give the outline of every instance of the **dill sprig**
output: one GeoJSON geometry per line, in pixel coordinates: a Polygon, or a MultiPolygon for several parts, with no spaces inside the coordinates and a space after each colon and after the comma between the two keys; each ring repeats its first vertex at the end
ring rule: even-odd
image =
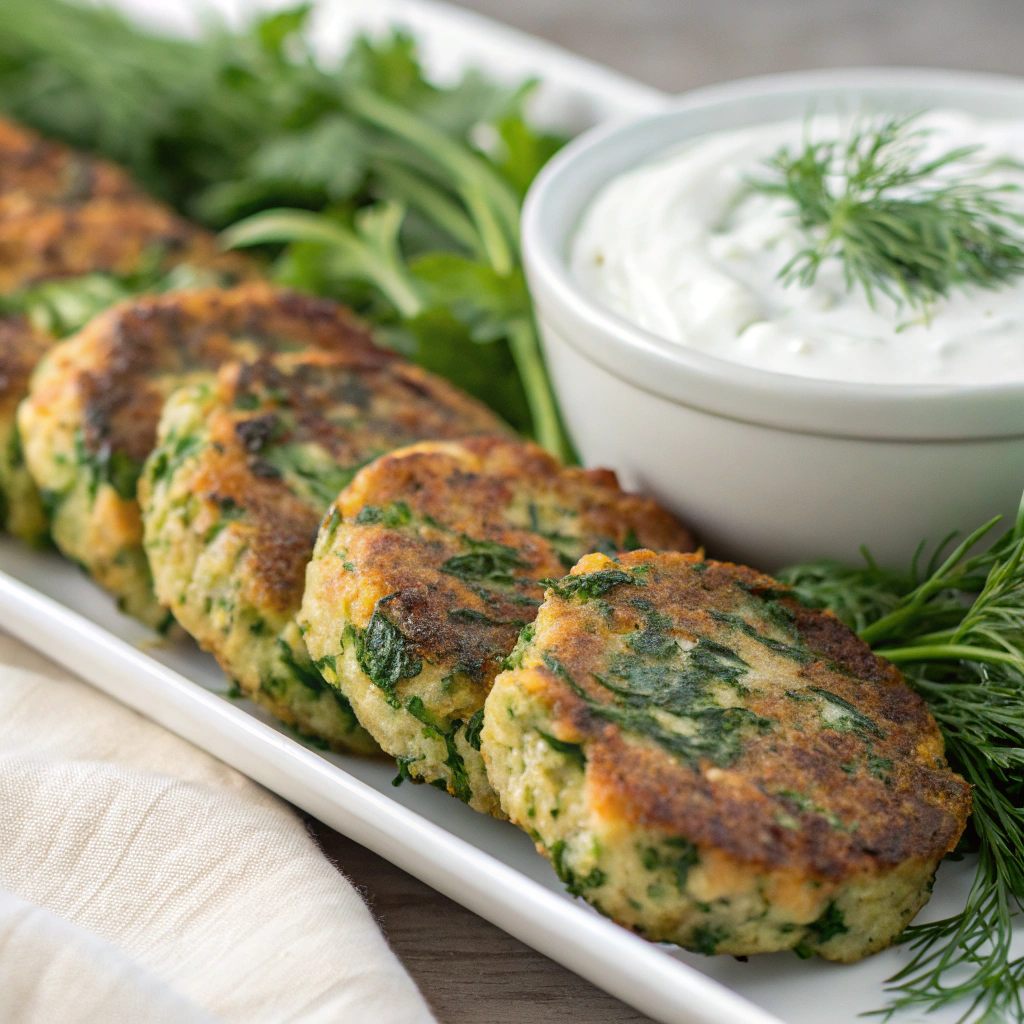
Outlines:
{"type": "Polygon", "coordinates": [[[997,529],[997,518],[972,533],[944,559],[936,558],[921,572],[916,558],[908,574],[889,573],[871,562],[859,570],[824,561],[791,568],[780,574],[804,603],[832,610],[858,631],[876,652],[899,665],[909,683],[924,697],[944,734],[949,762],[973,785],[974,810],[968,835],[960,847],[978,854],[978,870],[963,912],[939,921],[909,926],[902,938],[913,954],[907,966],[889,980],[892,1001],[881,1013],[887,1016],[910,1006],[930,1010],[956,1003],[964,1007],[962,1022],[1024,1021],[1024,957],[1011,958],[1012,920],[1024,905],[1024,505],[1013,528],[986,550],[978,549],[997,529]]]}
{"type": "Polygon", "coordinates": [[[1024,273],[1024,216],[1006,201],[1021,188],[1013,183],[988,184],[983,179],[993,169],[1010,166],[1008,161],[972,162],[981,147],[958,147],[934,158],[924,159],[928,131],[914,126],[920,115],[892,117],[853,128],[847,141],[806,141],[797,153],[785,146],[766,162],[771,176],[750,182],[755,191],[790,199],[809,243],[782,268],[779,276],[788,283],[811,286],[824,262],[836,257],[841,261],[848,291],[861,285],[872,308],[878,293],[923,312],[958,287],[993,289],[1024,273]]]}

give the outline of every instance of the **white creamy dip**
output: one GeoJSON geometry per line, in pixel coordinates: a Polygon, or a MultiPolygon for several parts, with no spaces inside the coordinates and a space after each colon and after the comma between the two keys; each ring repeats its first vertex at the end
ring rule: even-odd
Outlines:
{"type": "MultiPolygon", "coordinates": [[[[847,288],[838,257],[824,262],[812,286],[783,282],[779,271],[808,244],[791,200],[750,191],[748,181],[770,177],[764,163],[784,145],[798,152],[806,140],[847,139],[853,120],[820,116],[706,135],[609,182],[589,207],[573,242],[572,267],[575,277],[594,298],[629,321],[661,337],[739,363],[802,376],[854,382],[917,384],[975,384],[1024,381],[1024,277],[995,289],[955,290],[932,306],[928,318],[877,293],[873,309],[861,287],[847,288]]],[[[927,130],[923,160],[962,146],[982,146],[972,161],[980,163],[1007,156],[1024,163],[1024,121],[985,121],[957,111],[932,111],[921,117],[915,127],[927,130]]],[[[1010,170],[983,178],[987,185],[1009,180],[1024,186],[1023,173],[1010,170]]],[[[1024,193],[1009,196],[1007,204],[1024,211],[1024,193]]]]}

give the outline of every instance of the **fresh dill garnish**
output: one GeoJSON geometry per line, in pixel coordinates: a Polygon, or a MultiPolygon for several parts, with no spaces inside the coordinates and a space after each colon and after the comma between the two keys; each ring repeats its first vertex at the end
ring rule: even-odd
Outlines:
{"type": "Polygon", "coordinates": [[[824,561],[793,567],[779,574],[805,604],[828,608],[856,629],[878,654],[899,665],[909,683],[923,696],[943,732],[949,764],[973,785],[973,815],[960,849],[977,852],[979,866],[964,911],[940,921],[911,925],[901,937],[913,953],[909,964],[890,979],[891,1001],[884,1014],[911,1007],[930,1011],[956,1002],[965,1007],[962,1022],[1017,1021],[1024,1019],[1024,956],[1011,957],[1012,921],[1024,906],[1024,504],[1013,528],[986,550],[978,550],[996,531],[996,519],[972,533],[944,559],[937,554],[922,572],[918,557],[907,574],[890,573],[871,562],[859,570],[824,561]]]}
{"type": "Polygon", "coordinates": [[[790,200],[809,241],[779,272],[784,281],[810,287],[826,260],[839,259],[849,291],[860,285],[873,308],[878,293],[922,312],[955,289],[969,287],[993,289],[1024,273],[1024,215],[1006,200],[1022,191],[1016,183],[987,183],[984,176],[1007,161],[982,163],[974,159],[981,147],[957,147],[937,156],[924,157],[929,131],[917,126],[919,115],[903,115],[854,125],[847,140],[806,141],[796,153],[785,146],[767,161],[768,176],[750,182],[755,191],[790,200]]]}

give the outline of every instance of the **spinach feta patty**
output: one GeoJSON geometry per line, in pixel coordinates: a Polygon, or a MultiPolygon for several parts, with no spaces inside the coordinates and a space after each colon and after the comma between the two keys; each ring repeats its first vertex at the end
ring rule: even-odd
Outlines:
{"type": "Polygon", "coordinates": [[[937,864],[956,844],[971,808],[969,785],[947,767],[941,734],[923,702],[898,673],[829,613],[804,609],[770,578],[746,568],[686,555],[634,551],[617,559],[591,554],[549,588],[535,623],[527,627],[487,700],[480,747],[507,816],[531,834],[571,891],[632,930],[700,952],[742,955],[788,949],[840,961],[856,961],[892,943],[927,900],[937,864]]]}
{"type": "Polygon", "coordinates": [[[149,567],[142,547],[142,525],[135,487],[144,461],[155,445],[159,419],[166,396],[183,385],[213,380],[220,365],[235,358],[253,359],[266,352],[310,347],[342,352],[353,346],[370,348],[369,334],[347,311],[333,303],[256,283],[229,289],[202,289],[129,299],[91,321],[85,329],[49,350],[32,378],[30,394],[20,406],[18,421],[26,463],[50,508],[52,536],[60,550],[81,564],[99,583],[117,597],[124,611],[157,628],[171,621],[153,594],[149,567]]]}
{"type": "Polygon", "coordinates": [[[165,207],[143,196],[131,178],[117,167],[51,142],[0,118],[0,525],[33,544],[47,537],[47,519],[38,491],[23,461],[16,423],[16,408],[27,391],[31,371],[53,341],[85,323],[95,312],[144,287],[154,290],[200,281],[223,283],[251,273],[249,263],[236,256],[220,254],[211,235],[184,222],[165,207]]]}
{"type": "Polygon", "coordinates": [[[42,204],[73,204],[95,198],[139,198],[141,191],[130,175],[109,162],[81,153],[66,145],[48,140],[30,129],[0,117],[0,218],[42,204]]]}
{"type": "Polygon", "coordinates": [[[301,604],[306,568],[324,511],[359,468],[382,453],[421,438],[453,437],[507,429],[491,412],[444,381],[390,353],[367,344],[351,344],[342,351],[303,351],[225,366],[215,384],[186,388],[169,398],[161,423],[159,442],[148,462],[140,486],[146,545],[158,597],[248,695],[286,721],[340,749],[377,750],[376,745],[358,724],[346,697],[325,682],[308,658],[295,618],[301,604]]]}
{"type": "Polygon", "coordinates": [[[565,469],[537,446],[496,438],[477,438],[447,443],[423,443],[385,456],[363,469],[337,499],[323,523],[309,568],[301,618],[308,648],[324,677],[350,700],[363,726],[399,761],[401,776],[443,788],[482,812],[501,813],[478,751],[484,699],[522,627],[534,619],[543,594],[539,578],[559,575],[585,552],[633,547],[691,548],[689,533],[655,502],[622,492],[609,470],[565,469]]]}

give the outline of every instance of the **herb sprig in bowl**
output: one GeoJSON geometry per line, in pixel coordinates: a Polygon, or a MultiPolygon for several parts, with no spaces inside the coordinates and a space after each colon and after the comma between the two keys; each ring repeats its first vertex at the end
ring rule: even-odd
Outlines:
{"type": "Polygon", "coordinates": [[[935,156],[925,156],[929,132],[919,124],[920,115],[902,115],[864,121],[852,128],[847,139],[814,140],[808,137],[797,152],[785,146],[767,161],[767,175],[751,181],[752,190],[788,200],[808,242],[781,270],[780,278],[803,287],[812,285],[825,261],[839,259],[848,290],[861,287],[872,307],[878,293],[923,312],[955,289],[970,287],[994,289],[1024,273],[1024,204],[1011,202],[1022,191],[1018,184],[985,180],[1006,164],[978,161],[979,146],[957,147],[935,156]]]}

